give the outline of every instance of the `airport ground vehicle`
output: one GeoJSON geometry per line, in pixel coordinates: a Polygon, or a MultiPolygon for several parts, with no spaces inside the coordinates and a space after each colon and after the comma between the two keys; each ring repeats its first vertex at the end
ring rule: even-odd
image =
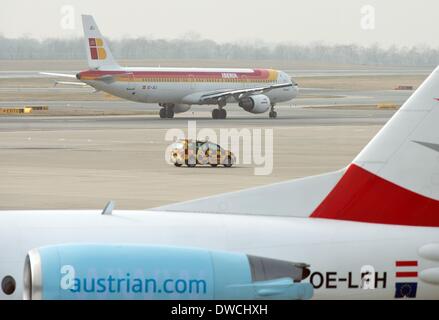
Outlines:
{"type": "MultiPolygon", "coordinates": [[[[0,277],[2,284],[0,298],[7,299],[207,299],[439,299],[439,136],[439,66],[378,133],[346,167],[329,173],[182,202],[144,210],[114,210],[111,204],[103,210],[5,210],[0,213],[0,277]]],[[[171,184],[164,192],[173,193],[171,184]]]]}
{"type": "Polygon", "coordinates": [[[186,139],[177,141],[173,144],[170,156],[170,160],[175,166],[179,167],[185,164],[189,167],[194,167],[197,165],[208,165],[215,167],[222,164],[225,167],[230,167],[236,163],[236,157],[232,152],[223,148],[218,144],[208,141],[204,141],[198,140],[194,141],[186,139]]]}

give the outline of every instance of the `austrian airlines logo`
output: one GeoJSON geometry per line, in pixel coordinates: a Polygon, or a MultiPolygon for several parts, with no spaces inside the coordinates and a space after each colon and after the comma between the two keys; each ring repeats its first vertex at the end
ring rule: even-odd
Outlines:
{"type": "Polygon", "coordinates": [[[417,281],[418,273],[417,269],[418,265],[418,261],[413,260],[413,261],[395,261],[396,272],[395,277],[396,277],[395,288],[395,298],[416,298],[417,290],[417,281]]]}
{"type": "Polygon", "coordinates": [[[93,60],[103,60],[107,58],[106,52],[103,46],[103,40],[100,38],[90,38],[88,39],[89,43],[91,58],[93,60]]]}

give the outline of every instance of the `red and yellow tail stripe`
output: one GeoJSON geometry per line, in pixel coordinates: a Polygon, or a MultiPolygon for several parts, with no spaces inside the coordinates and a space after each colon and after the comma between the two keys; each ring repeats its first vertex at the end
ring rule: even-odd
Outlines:
{"type": "Polygon", "coordinates": [[[107,56],[106,52],[104,48],[103,40],[100,38],[89,38],[88,41],[89,41],[89,45],[91,57],[92,60],[105,60],[107,56]]]}

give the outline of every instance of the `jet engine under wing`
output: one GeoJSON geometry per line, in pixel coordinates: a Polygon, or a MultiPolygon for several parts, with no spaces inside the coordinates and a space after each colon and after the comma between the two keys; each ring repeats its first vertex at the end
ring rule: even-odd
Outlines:
{"type": "Polygon", "coordinates": [[[345,169],[321,175],[292,180],[259,187],[212,196],[194,200],[167,205],[151,209],[155,211],[169,211],[199,213],[244,214],[249,215],[264,215],[279,216],[302,217],[308,217],[330,192],[344,173],[345,169]]]}
{"type": "Polygon", "coordinates": [[[275,84],[270,86],[264,87],[254,88],[248,89],[244,89],[225,91],[217,92],[219,91],[203,94],[200,98],[200,102],[205,103],[213,102],[222,99],[226,99],[230,97],[234,97],[237,100],[241,99],[248,96],[256,94],[262,94],[275,89],[291,87],[295,84],[292,83],[285,83],[281,84],[275,84]]]}

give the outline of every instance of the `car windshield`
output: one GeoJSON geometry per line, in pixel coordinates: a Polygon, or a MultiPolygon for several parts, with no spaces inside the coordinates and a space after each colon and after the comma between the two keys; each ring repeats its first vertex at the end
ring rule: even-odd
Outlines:
{"type": "Polygon", "coordinates": [[[175,149],[180,149],[184,148],[183,143],[179,142],[176,142],[172,144],[172,148],[175,149]]]}

